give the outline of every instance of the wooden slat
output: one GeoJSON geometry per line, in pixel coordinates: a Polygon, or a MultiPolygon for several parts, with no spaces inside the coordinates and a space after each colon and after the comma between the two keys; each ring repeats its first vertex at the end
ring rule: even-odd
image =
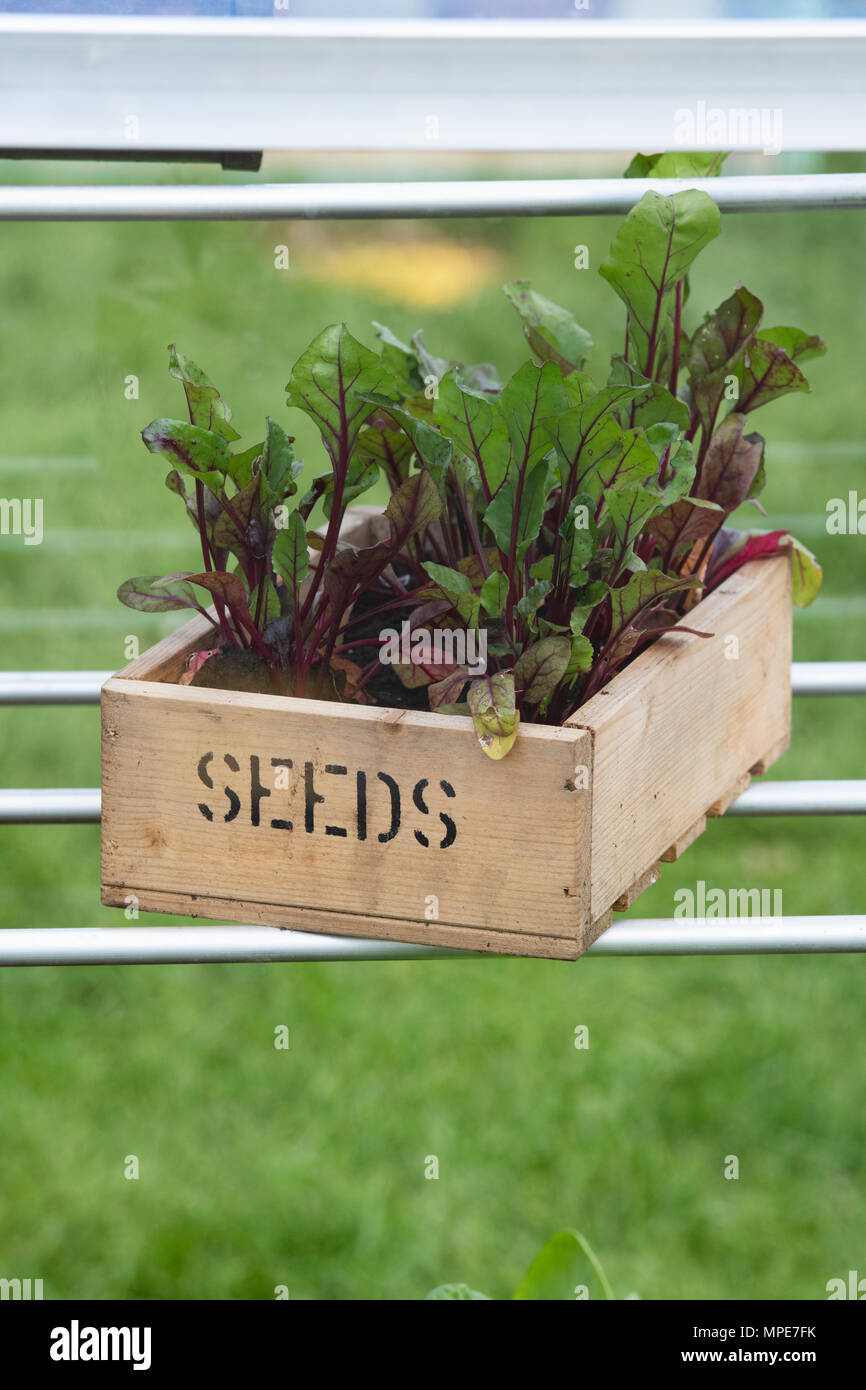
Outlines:
{"type": "Polygon", "coordinates": [[[660,870],[657,862],[639,876],[617,899],[613,905],[612,911],[623,912],[628,910],[641,895],[645,891],[659,880],[660,870]]]}
{"type": "Polygon", "coordinates": [[[789,731],[769,749],[750,770],[752,775],[764,775],[774,763],[789,749],[791,740],[789,731]]]}
{"type": "Polygon", "coordinates": [[[706,830],[706,815],[699,817],[697,821],[680,836],[674,842],[661,856],[661,862],[666,863],[676,862],[685,851],[706,830]]]}
{"type": "MultiPolygon", "coordinates": [[[[487,953],[571,960],[578,958],[611,923],[610,914],[575,937],[547,935],[540,933],[456,926],[445,923],[341,913],[312,908],[300,908],[270,903],[249,902],[245,907],[244,924],[273,926],[307,932],[390,940],[449,947],[487,953]]],[[[134,894],[141,910],[228,921],[237,918],[238,904],[235,899],[161,891],[144,888],[121,888],[108,886],[103,889],[102,902],[110,906],[126,906],[128,894],[134,894]]]]}
{"type": "Polygon", "coordinates": [[[752,778],[748,771],[739,776],[731,786],[708,807],[706,814],[708,818],[721,818],[728,809],[749,787],[752,778]]]}

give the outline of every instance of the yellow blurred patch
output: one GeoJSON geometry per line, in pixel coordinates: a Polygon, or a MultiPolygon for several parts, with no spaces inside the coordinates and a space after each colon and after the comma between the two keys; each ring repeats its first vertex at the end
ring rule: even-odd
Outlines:
{"type": "Polygon", "coordinates": [[[477,294],[502,272],[502,259],[498,253],[485,247],[439,238],[424,240],[381,240],[350,246],[323,247],[302,268],[311,279],[373,291],[407,306],[425,308],[453,306],[466,297],[477,294]]]}

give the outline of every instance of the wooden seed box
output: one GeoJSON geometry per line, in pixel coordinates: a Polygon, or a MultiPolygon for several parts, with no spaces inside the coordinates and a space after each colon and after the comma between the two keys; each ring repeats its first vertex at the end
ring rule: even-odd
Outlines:
{"type": "Polygon", "coordinates": [[[673,861],[734,798],[787,748],[790,738],[791,586],[789,559],[750,562],[700,603],[684,621],[713,639],[671,631],[648,648],[561,728],[523,724],[512,752],[499,763],[481,754],[470,717],[212,690],[176,684],[190,654],[210,641],[213,629],[198,616],[107,681],[102,688],[102,902],[173,914],[528,956],[576,959],[658,874],[660,861],[673,861]]]}

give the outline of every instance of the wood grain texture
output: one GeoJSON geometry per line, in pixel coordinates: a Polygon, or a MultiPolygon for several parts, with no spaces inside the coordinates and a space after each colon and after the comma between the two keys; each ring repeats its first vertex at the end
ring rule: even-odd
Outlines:
{"type": "Polygon", "coordinates": [[[683,620],[687,625],[714,635],[709,640],[674,630],[657,640],[567,722],[592,733],[594,742],[591,917],[598,918],[772,748],[790,737],[792,620],[790,560],[785,556],[744,566],[705,599],[683,620]]]}
{"type": "Polygon", "coordinates": [[[660,874],[659,864],[657,862],[643,873],[617,898],[612,907],[612,911],[621,912],[627,911],[634,903],[641,894],[658,881],[660,874]]]}
{"type": "Polygon", "coordinates": [[[771,747],[764,754],[750,770],[752,775],[764,775],[789,748],[791,742],[790,729],[786,734],[771,747]]]}
{"type": "Polygon", "coordinates": [[[103,686],[103,886],[114,888],[169,891],[235,900],[235,920],[245,920],[256,902],[308,909],[326,904],[331,912],[423,924],[434,899],[439,923],[581,941],[588,920],[590,792],[575,785],[575,766],[591,766],[591,737],[580,730],[527,726],[507,759],[495,764],[481,754],[470,718],[212,690],[117,677],[103,686]]]}
{"type": "Polygon", "coordinates": [[[731,786],[707,808],[706,814],[708,818],[721,818],[728,809],[748,788],[751,782],[751,775],[748,771],[739,776],[731,786]]]}

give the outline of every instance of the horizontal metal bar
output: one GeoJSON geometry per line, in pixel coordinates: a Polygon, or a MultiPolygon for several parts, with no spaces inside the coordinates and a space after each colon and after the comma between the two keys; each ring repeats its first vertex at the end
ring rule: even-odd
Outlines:
{"type": "MultiPolygon", "coordinates": [[[[866,780],[755,782],[724,814],[737,817],[751,817],[866,814],[866,780]]],[[[101,793],[99,788],[77,789],[0,789],[0,824],[44,824],[99,823],[101,816],[101,793]]]]}
{"type": "Polygon", "coordinates": [[[0,706],[9,705],[25,706],[36,705],[86,705],[99,703],[101,686],[113,673],[108,671],[88,670],[70,671],[24,671],[0,673],[0,706]]]}
{"type": "Polygon", "coordinates": [[[753,783],[729,808],[725,815],[739,817],[800,816],[866,814],[866,780],[804,780],[800,781],[761,781],[753,783]]]}
{"type": "Polygon", "coordinates": [[[817,696],[866,695],[866,662],[801,662],[792,664],[792,694],[799,697],[817,696]]]}
{"type": "MultiPolygon", "coordinates": [[[[0,705],[76,705],[99,704],[101,685],[115,673],[107,671],[36,671],[0,672],[0,705]]],[[[794,662],[792,666],[792,691],[795,696],[866,695],[866,662],[794,662]]]]}
{"type": "MultiPolygon", "coordinates": [[[[394,942],[284,931],[273,927],[214,926],[204,927],[151,927],[0,930],[0,966],[225,963],[365,961],[478,957],[478,953],[394,942]]],[[[636,919],[617,922],[590,947],[588,954],[596,956],[705,955],[835,953],[866,951],[866,916],[697,919],[636,919]]]]}
{"type": "Polygon", "coordinates": [[[683,180],[625,179],[446,181],[243,185],[0,186],[0,221],[77,221],[339,219],[534,216],[567,216],[626,212],[648,191],[670,194],[690,187],[704,190],[724,212],[779,210],[799,208],[861,208],[866,206],[866,174],[762,175],[683,180]]]}
{"type": "Polygon", "coordinates": [[[99,788],[81,788],[53,789],[10,789],[0,790],[0,824],[87,824],[98,823],[101,819],[101,792],[99,788]]]}
{"type": "MultiPolygon", "coordinates": [[[[284,15],[262,19],[185,17],[0,15],[0,148],[94,150],[242,150],[616,150],[731,147],[738,137],[709,139],[697,112],[782,113],[785,150],[861,150],[866,148],[866,91],[863,80],[866,27],[862,20],[607,21],[578,13],[562,20],[306,20],[284,15]],[[683,130],[677,115],[683,107],[695,112],[694,130],[683,130]]],[[[758,130],[743,138],[749,149],[766,145],[758,130]]]]}
{"type": "Polygon", "coordinates": [[[866,952],[866,915],[812,916],[750,918],[632,919],[618,922],[598,939],[588,951],[594,955],[715,955],[866,952]]]}

